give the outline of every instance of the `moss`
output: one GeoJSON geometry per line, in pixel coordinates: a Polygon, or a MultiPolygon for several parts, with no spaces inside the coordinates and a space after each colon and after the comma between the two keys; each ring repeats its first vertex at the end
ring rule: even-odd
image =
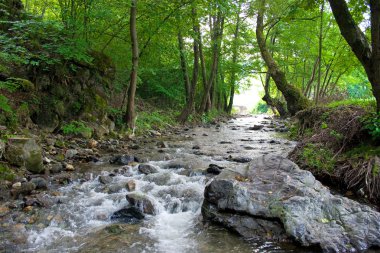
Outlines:
{"type": "Polygon", "coordinates": [[[334,155],[331,150],[325,147],[319,146],[315,144],[307,144],[302,150],[301,157],[304,161],[307,167],[315,169],[318,171],[325,171],[330,173],[334,171],[336,160],[334,159],[334,155]]]}
{"type": "Polygon", "coordinates": [[[18,85],[22,91],[30,92],[35,90],[35,84],[30,81],[26,79],[20,78],[10,78],[11,80],[12,81],[18,85]]]}
{"type": "Polygon", "coordinates": [[[14,181],[12,180],[14,180],[16,176],[12,169],[11,169],[6,165],[0,163],[0,180],[14,181]]]}

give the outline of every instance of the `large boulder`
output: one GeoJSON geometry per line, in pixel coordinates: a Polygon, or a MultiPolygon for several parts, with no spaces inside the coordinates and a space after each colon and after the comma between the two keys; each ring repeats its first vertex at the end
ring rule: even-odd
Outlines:
{"type": "Polygon", "coordinates": [[[9,138],[7,144],[5,153],[5,157],[10,164],[18,166],[25,166],[27,170],[33,173],[41,173],[44,171],[42,155],[42,150],[40,146],[36,142],[34,139],[21,137],[16,137],[12,138],[9,138]]]}
{"type": "Polygon", "coordinates": [[[202,213],[205,219],[219,223],[236,231],[246,237],[267,238],[268,234],[275,239],[290,239],[299,243],[303,246],[319,246],[324,252],[345,252],[360,251],[373,247],[380,247],[380,214],[367,206],[341,196],[334,195],[318,181],[314,177],[310,172],[299,169],[297,165],[282,156],[266,155],[255,159],[245,168],[231,170],[226,168],[208,184],[205,190],[205,200],[202,207],[202,213]]]}

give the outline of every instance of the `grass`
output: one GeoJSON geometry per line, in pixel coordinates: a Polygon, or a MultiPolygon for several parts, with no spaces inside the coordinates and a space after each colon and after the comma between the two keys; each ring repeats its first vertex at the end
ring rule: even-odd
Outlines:
{"type": "Polygon", "coordinates": [[[376,103],[375,99],[348,99],[346,100],[334,101],[326,105],[329,108],[335,108],[341,106],[347,106],[351,105],[358,106],[365,108],[370,108],[374,110],[376,107],[376,103]]]}

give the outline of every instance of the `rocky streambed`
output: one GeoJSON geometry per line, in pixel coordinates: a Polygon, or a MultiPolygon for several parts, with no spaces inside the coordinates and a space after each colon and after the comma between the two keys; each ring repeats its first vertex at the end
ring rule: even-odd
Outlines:
{"type": "Polygon", "coordinates": [[[297,166],[284,158],[294,147],[295,143],[282,138],[276,133],[286,131],[286,126],[281,122],[261,117],[243,117],[223,123],[217,123],[207,126],[176,130],[167,137],[158,136],[140,139],[134,143],[114,140],[97,144],[106,146],[102,149],[90,147],[83,151],[74,146],[65,150],[65,160],[59,165],[46,164],[49,168],[61,166],[59,171],[42,176],[35,176],[21,183],[23,188],[28,183],[33,189],[28,192],[20,192],[14,200],[5,199],[0,207],[0,251],[9,252],[229,252],[315,252],[323,251],[350,252],[365,250],[373,246],[379,246],[380,221],[378,212],[354,201],[332,194],[308,172],[299,170],[297,166]]]}

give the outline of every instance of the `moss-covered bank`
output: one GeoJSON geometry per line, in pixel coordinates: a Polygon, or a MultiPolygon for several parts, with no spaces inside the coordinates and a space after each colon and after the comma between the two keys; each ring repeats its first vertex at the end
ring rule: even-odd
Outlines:
{"type": "Polygon", "coordinates": [[[290,155],[290,158],[298,164],[301,168],[309,170],[321,180],[333,186],[338,186],[343,190],[347,196],[352,195],[357,195],[373,203],[380,204],[380,131],[379,127],[380,121],[380,116],[374,113],[374,108],[370,105],[335,105],[337,106],[315,107],[299,112],[295,117],[296,120],[291,130],[291,135],[299,140],[299,144],[290,155]]]}

